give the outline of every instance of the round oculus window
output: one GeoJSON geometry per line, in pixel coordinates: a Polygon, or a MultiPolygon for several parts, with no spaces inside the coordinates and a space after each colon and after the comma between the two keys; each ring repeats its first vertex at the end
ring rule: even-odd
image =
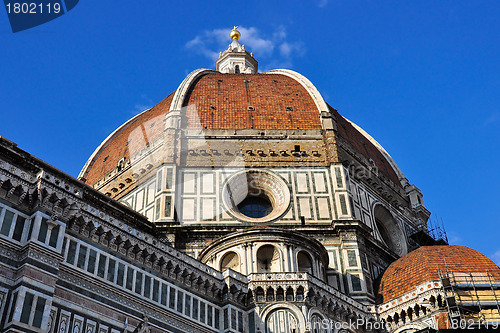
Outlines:
{"type": "Polygon", "coordinates": [[[223,194],[223,200],[226,207],[234,216],[240,220],[248,222],[268,222],[282,215],[288,207],[290,202],[290,195],[288,187],[284,181],[278,176],[267,171],[252,169],[236,173],[228,179],[224,187],[223,194]]]}
{"type": "Polygon", "coordinates": [[[256,196],[248,195],[242,202],[237,205],[237,207],[242,214],[248,217],[253,218],[262,218],[268,215],[272,212],[273,208],[271,203],[266,197],[260,196],[256,196]]]}

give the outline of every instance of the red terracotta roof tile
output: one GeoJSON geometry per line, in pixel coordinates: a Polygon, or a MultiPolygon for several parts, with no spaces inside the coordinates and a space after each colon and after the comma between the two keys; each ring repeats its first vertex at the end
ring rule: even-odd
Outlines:
{"type": "Polygon", "coordinates": [[[215,72],[202,76],[192,87],[184,103],[185,106],[195,106],[188,109],[187,114],[188,121],[187,128],[196,127],[216,129],[240,129],[244,128],[265,129],[321,129],[321,123],[319,117],[319,111],[307,90],[298,82],[292,78],[279,74],[224,74],[215,72]],[[252,111],[247,107],[253,107],[252,111]]]}
{"type": "Polygon", "coordinates": [[[421,247],[406,255],[391,264],[384,273],[381,280],[378,293],[378,303],[385,303],[394,299],[412,290],[417,286],[423,283],[433,280],[439,280],[439,269],[443,270],[447,268],[449,271],[462,272],[481,272],[500,273],[500,269],[495,263],[485,256],[477,251],[467,247],[452,245],[444,246],[427,246],[421,247]]]}

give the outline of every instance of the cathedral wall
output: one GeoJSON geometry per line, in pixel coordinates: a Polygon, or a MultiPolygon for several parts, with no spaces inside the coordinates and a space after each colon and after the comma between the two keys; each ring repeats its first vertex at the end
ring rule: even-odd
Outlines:
{"type": "Polygon", "coordinates": [[[246,299],[248,290],[246,278],[230,270],[222,273],[170,247],[154,236],[152,226],[144,217],[26,153],[0,138],[0,329],[4,332],[81,332],[92,333],[153,332],[241,332],[248,324],[249,307],[246,299]]]}
{"type": "Polygon", "coordinates": [[[7,204],[0,203],[0,264],[3,268],[0,274],[1,321],[0,326],[5,325],[13,332],[21,331],[68,332],[115,333],[134,329],[144,324],[143,316],[148,315],[148,325],[164,332],[213,332],[221,330],[224,322],[231,324],[229,317],[236,318],[232,324],[237,332],[242,332],[243,320],[247,320],[247,312],[235,306],[218,304],[205,295],[193,292],[179,284],[166,279],[152,269],[142,267],[122,256],[115,255],[102,245],[84,240],[78,235],[66,231],[66,224],[58,220],[53,221],[50,216],[40,211],[29,216],[7,204]]]}
{"type": "Polygon", "coordinates": [[[407,253],[410,240],[409,236],[416,231],[414,217],[409,214],[407,209],[403,208],[399,211],[389,204],[383,199],[378,196],[371,188],[349,177],[349,196],[352,203],[354,218],[359,220],[372,229],[371,235],[378,241],[383,244],[387,245],[382,235],[383,231],[379,230],[381,226],[377,224],[376,212],[377,206],[382,207],[387,210],[390,214],[388,218],[392,217],[392,221],[395,225],[394,230],[388,230],[389,236],[394,243],[394,252],[401,256],[407,253]]]}

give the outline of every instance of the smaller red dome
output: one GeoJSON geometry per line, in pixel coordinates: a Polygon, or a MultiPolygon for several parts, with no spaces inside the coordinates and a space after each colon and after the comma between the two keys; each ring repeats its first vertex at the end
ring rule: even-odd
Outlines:
{"type": "Polygon", "coordinates": [[[425,282],[440,279],[438,271],[446,268],[450,271],[489,272],[500,273],[500,268],[486,256],[477,251],[467,247],[454,245],[447,245],[443,246],[424,246],[417,249],[402,257],[391,264],[384,273],[381,279],[378,294],[378,303],[385,303],[413,290],[419,285],[425,282]]]}

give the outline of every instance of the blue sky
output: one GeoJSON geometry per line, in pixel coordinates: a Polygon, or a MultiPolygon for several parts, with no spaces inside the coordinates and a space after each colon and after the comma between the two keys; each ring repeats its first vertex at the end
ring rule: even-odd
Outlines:
{"type": "Polygon", "coordinates": [[[242,42],[255,55],[261,69],[290,68],[308,77],[316,86],[330,105],[363,128],[381,143],[397,162],[409,180],[421,189],[433,220],[444,221],[450,242],[475,248],[500,263],[499,193],[500,181],[500,42],[500,1],[377,1],[339,0],[230,2],[160,1],[109,1],[82,0],[72,11],[49,23],[23,32],[12,34],[4,9],[0,9],[0,134],[34,155],[75,177],[93,151],[115,128],[139,112],[154,105],[174,90],[189,72],[197,68],[214,68],[214,56],[231,42],[225,36],[234,24],[241,26],[242,42]]]}

